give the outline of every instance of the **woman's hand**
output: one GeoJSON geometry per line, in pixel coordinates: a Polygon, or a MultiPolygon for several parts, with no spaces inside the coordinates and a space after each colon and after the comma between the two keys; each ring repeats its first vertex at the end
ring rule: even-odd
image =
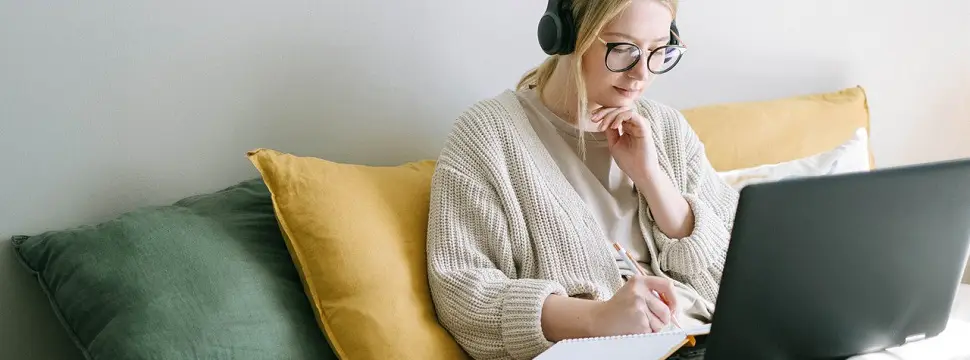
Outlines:
{"type": "Polygon", "coordinates": [[[686,237],[693,233],[694,225],[693,211],[681,192],[664,172],[660,170],[657,149],[654,143],[650,127],[646,120],[630,107],[622,108],[601,108],[594,111],[591,120],[602,131],[606,132],[610,152],[620,169],[629,176],[646,200],[653,217],[660,230],[669,237],[678,239],[686,237]]]}
{"type": "Polygon", "coordinates": [[[596,125],[598,130],[606,132],[610,151],[621,170],[636,181],[648,178],[659,166],[657,150],[653,140],[650,128],[645,119],[628,106],[619,108],[600,108],[593,111],[591,121],[596,125]]]}
{"type": "Polygon", "coordinates": [[[590,332],[592,337],[659,332],[672,321],[673,311],[676,307],[676,302],[673,285],[669,280],[654,276],[634,276],[623,285],[611,299],[594,307],[592,311],[590,332]],[[669,300],[670,304],[665,304],[658,294],[669,300]]]}

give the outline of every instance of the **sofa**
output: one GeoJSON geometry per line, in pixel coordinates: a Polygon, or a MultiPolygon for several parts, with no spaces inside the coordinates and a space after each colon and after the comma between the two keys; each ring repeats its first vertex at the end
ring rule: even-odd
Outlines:
{"type": "MultiPolygon", "coordinates": [[[[102,223],[16,236],[0,250],[0,271],[19,272],[0,284],[0,305],[15,315],[0,319],[0,359],[26,358],[149,359],[451,359],[468,358],[451,336],[437,323],[426,279],[424,237],[429,211],[427,201],[434,159],[418,160],[395,166],[348,164],[256,147],[246,154],[259,176],[212,193],[191,195],[172,204],[144,207],[102,223]],[[23,328],[43,338],[17,337],[23,328]]],[[[705,145],[713,167],[735,187],[793,177],[870,170],[880,161],[870,152],[868,99],[862,86],[837,91],[683,109],[683,113],[705,145]]],[[[952,318],[970,321],[970,266],[952,308],[952,318]]]]}

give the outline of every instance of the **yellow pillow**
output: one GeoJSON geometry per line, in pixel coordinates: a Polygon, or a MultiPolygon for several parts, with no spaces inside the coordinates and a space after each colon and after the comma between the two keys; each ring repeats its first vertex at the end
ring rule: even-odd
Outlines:
{"type": "MultiPolygon", "coordinates": [[[[789,161],[825,152],[849,140],[860,126],[869,132],[869,113],[866,95],[862,87],[854,87],[835,92],[808,95],[763,101],[741,102],[704,106],[681,111],[706,147],[706,152],[714,168],[720,171],[724,171],[789,161]]],[[[870,165],[874,166],[874,160],[870,155],[870,165]]]]}
{"type": "Polygon", "coordinates": [[[430,185],[435,163],[430,160],[386,167],[340,164],[316,158],[295,156],[268,149],[257,149],[248,153],[248,157],[260,172],[270,191],[278,220],[319,322],[336,353],[341,359],[461,359],[467,356],[436,319],[427,282],[426,263],[426,238],[430,185]]]}

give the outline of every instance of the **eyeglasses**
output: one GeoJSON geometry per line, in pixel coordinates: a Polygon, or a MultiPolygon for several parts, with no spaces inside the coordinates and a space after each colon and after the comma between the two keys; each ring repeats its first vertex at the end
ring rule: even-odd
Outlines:
{"type": "MultiPolygon", "coordinates": [[[[606,67],[613,72],[625,72],[636,66],[643,56],[643,52],[640,47],[634,44],[626,42],[607,42],[601,38],[598,38],[607,48],[605,60],[606,67]]],[[[647,67],[650,72],[656,74],[662,74],[668,72],[677,65],[686,51],[688,47],[680,45],[665,45],[652,50],[647,56],[647,67]]],[[[677,40],[682,43],[676,33],[671,33],[677,40]]]]}

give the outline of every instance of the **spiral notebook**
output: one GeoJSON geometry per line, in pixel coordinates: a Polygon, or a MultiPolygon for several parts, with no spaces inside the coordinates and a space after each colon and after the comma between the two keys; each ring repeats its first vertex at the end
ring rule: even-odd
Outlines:
{"type": "Polygon", "coordinates": [[[690,337],[709,333],[710,325],[699,326],[701,327],[655,333],[565,340],[558,342],[535,358],[535,360],[590,359],[634,359],[653,360],[665,359],[669,357],[682,347],[689,343],[690,337]]]}

